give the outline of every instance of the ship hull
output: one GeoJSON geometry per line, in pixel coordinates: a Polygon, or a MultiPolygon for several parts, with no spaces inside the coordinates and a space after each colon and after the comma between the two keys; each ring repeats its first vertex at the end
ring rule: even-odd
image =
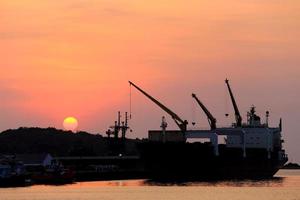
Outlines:
{"type": "Polygon", "coordinates": [[[182,179],[205,180],[234,179],[259,179],[272,178],[275,174],[287,161],[287,159],[279,159],[277,150],[269,154],[265,149],[247,149],[245,156],[242,149],[228,148],[224,145],[219,145],[219,155],[216,156],[211,145],[199,143],[171,143],[149,142],[141,145],[141,159],[144,164],[147,177],[151,179],[161,179],[178,180],[182,179]]]}

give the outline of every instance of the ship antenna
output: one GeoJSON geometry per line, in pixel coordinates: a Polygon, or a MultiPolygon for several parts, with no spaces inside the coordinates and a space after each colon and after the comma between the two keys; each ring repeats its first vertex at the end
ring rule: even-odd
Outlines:
{"type": "Polygon", "coordinates": [[[192,125],[195,126],[196,122],[195,123],[196,116],[195,109],[196,111],[195,106],[195,104],[193,100],[191,102],[191,111],[192,125]]]}
{"type": "Polygon", "coordinates": [[[266,125],[268,128],[269,120],[269,111],[266,111],[266,125]]]}
{"type": "Polygon", "coordinates": [[[223,92],[224,90],[224,101],[225,99],[224,104],[224,109],[225,113],[224,114],[227,119],[229,116],[229,102],[227,98],[227,91],[225,87],[224,88],[223,92]]]}
{"type": "Polygon", "coordinates": [[[130,108],[129,115],[129,119],[133,118],[132,117],[132,94],[131,83],[130,85],[129,98],[129,110],[130,108]]]}

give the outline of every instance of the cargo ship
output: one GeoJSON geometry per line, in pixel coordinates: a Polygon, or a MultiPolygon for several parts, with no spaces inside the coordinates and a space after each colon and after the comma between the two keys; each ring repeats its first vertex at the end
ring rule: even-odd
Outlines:
{"type": "Polygon", "coordinates": [[[266,112],[266,119],[265,123],[261,123],[261,118],[256,113],[254,105],[247,114],[247,122],[243,123],[240,113],[228,80],[225,81],[228,88],[234,110],[236,122],[230,127],[221,128],[217,127],[217,121],[195,94],[191,94],[207,116],[210,127],[210,130],[187,130],[187,120],[182,120],[178,115],[133,83],[129,81],[130,85],[134,87],[172,117],[180,130],[167,130],[167,123],[163,116],[160,130],[149,130],[148,135],[148,139],[138,144],[140,154],[140,158],[145,170],[146,177],[150,179],[171,180],[192,179],[196,180],[233,179],[252,179],[271,178],[288,161],[288,157],[282,145],[284,141],[281,134],[282,130],[282,122],[281,118],[278,127],[269,127],[269,111],[266,112]],[[188,142],[189,139],[203,139],[209,142],[188,142]]]}

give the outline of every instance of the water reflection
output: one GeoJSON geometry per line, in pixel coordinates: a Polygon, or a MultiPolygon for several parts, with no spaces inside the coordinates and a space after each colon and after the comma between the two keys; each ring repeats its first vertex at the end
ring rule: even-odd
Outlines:
{"type": "MultiPolygon", "coordinates": [[[[141,186],[167,186],[165,187],[173,186],[194,186],[213,187],[211,186],[218,187],[281,187],[285,185],[289,185],[285,177],[276,177],[271,179],[251,180],[243,180],[209,181],[165,181],[143,180],[128,180],[106,181],[83,182],[79,182],[72,184],[66,185],[63,187],[119,187],[136,186],[134,187],[141,186]]],[[[43,186],[35,186],[38,187],[45,187],[43,186]]]]}
{"type": "Polygon", "coordinates": [[[229,180],[207,181],[158,181],[142,179],[138,180],[125,180],[103,181],[74,182],[76,183],[61,185],[26,185],[30,188],[35,189],[44,189],[49,187],[62,188],[95,188],[100,187],[98,188],[105,187],[132,187],[155,186],[161,187],[178,186],[180,187],[185,186],[214,187],[300,187],[300,170],[297,171],[293,170],[285,171],[287,170],[281,170],[275,177],[270,179],[250,180],[229,180]]]}
{"type": "Polygon", "coordinates": [[[154,186],[211,186],[222,187],[226,186],[237,187],[272,187],[281,186],[284,182],[285,178],[281,177],[273,177],[275,178],[267,179],[247,180],[232,180],[212,181],[170,181],[172,182],[166,181],[160,181],[146,180],[143,185],[154,186]]]}
{"type": "Polygon", "coordinates": [[[137,199],[141,200],[166,199],[174,200],[176,199],[199,200],[221,199],[228,200],[238,199],[251,200],[258,196],[260,200],[293,200],[300,199],[300,195],[299,191],[300,185],[300,169],[296,172],[283,172],[275,178],[266,180],[235,180],[225,181],[177,182],[161,182],[145,180],[127,180],[105,181],[80,182],[64,185],[33,185],[28,187],[10,188],[0,188],[0,200],[30,200],[34,199],[53,200],[72,200],[76,199],[85,200],[97,200],[101,199],[120,200],[118,199],[127,200],[137,199]]]}

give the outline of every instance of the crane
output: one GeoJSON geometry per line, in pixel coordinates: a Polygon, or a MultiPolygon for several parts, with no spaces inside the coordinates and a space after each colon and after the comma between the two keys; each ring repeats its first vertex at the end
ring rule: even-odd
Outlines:
{"type": "Polygon", "coordinates": [[[234,97],[230,86],[229,84],[229,80],[227,79],[226,78],[225,82],[227,85],[228,89],[231,99],[233,106],[235,112],[236,124],[237,127],[241,127],[242,125],[242,118],[240,114],[239,110],[234,97]]]}
{"type": "Polygon", "coordinates": [[[185,133],[187,129],[188,120],[183,120],[175,113],[161,103],[157,100],[144,91],[140,88],[130,81],[129,80],[130,87],[131,85],[133,86],[139,91],[147,97],[157,105],[163,110],[170,115],[182,132],[185,133]]]}
{"type": "Polygon", "coordinates": [[[204,105],[198,98],[196,95],[196,94],[193,93],[192,96],[197,102],[202,109],[206,115],[208,119],[209,125],[210,123],[211,130],[217,129],[216,128],[216,123],[217,121],[215,117],[214,119],[214,117],[204,105]]]}

